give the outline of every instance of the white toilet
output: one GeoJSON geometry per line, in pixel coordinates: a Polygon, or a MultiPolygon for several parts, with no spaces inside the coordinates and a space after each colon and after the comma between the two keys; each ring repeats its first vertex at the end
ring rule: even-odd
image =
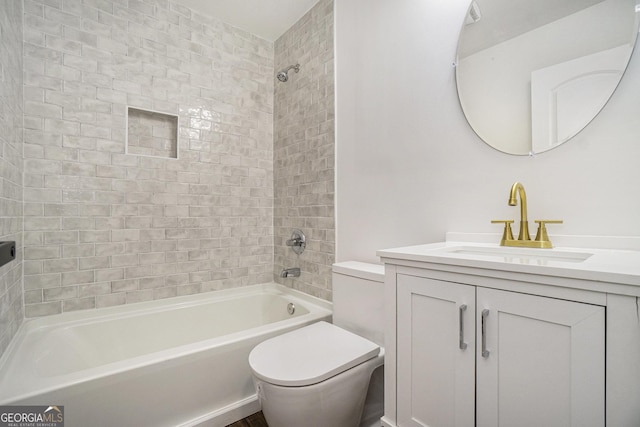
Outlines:
{"type": "MultiPolygon", "coordinates": [[[[256,346],[249,355],[249,361],[265,418],[270,427],[290,427],[294,426],[317,427],[356,427],[360,425],[372,373],[384,363],[383,333],[384,311],[384,274],[382,266],[356,262],[334,263],[332,280],[334,305],[333,324],[319,322],[267,340],[256,346]]],[[[380,406],[383,401],[376,402],[367,406],[380,406]]]]}

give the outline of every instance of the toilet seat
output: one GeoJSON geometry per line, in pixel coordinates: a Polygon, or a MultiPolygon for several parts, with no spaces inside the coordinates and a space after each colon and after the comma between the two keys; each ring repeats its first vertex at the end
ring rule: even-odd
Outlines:
{"type": "Polygon", "coordinates": [[[249,355],[249,363],[256,377],[271,384],[283,386],[304,386],[319,383],[366,361],[378,355],[380,348],[377,344],[327,322],[322,321],[267,340],[256,346],[249,355]]]}

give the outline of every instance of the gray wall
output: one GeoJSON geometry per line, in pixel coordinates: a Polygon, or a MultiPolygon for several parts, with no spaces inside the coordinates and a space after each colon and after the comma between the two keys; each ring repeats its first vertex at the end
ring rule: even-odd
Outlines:
{"type": "Polygon", "coordinates": [[[288,83],[276,82],[275,91],[274,152],[275,196],[274,226],[275,238],[275,256],[274,277],[276,281],[325,299],[331,299],[331,266],[334,261],[335,244],[334,197],[334,85],[333,0],[321,0],[290,29],[275,42],[275,71],[300,63],[300,73],[290,70],[288,83]],[[305,251],[299,257],[284,243],[290,237],[293,229],[301,229],[308,239],[305,251]],[[282,268],[300,267],[302,273],[300,278],[283,279],[278,276],[282,268]]]}
{"type": "Polygon", "coordinates": [[[17,244],[17,259],[0,267],[0,355],[2,355],[23,319],[22,260],[23,256],[22,243],[22,166],[23,134],[22,129],[23,113],[22,98],[23,94],[22,57],[22,0],[5,0],[0,3],[0,241],[14,240],[17,244]]]}
{"type": "Polygon", "coordinates": [[[67,0],[61,1],[25,0],[24,39],[25,98],[25,222],[25,312],[28,317],[156,299],[271,281],[273,269],[273,44],[169,1],[67,0]],[[126,106],[179,115],[178,160],[125,154],[126,106]]]}

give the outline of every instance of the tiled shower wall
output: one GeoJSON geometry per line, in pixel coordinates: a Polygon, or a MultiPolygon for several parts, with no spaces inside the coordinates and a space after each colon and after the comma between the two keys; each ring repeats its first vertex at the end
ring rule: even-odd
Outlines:
{"type": "Polygon", "coordinates": [[[274,158],[275,192],[274,228],[275,238],[275,280],[321,298],[331,300],[331,266],[335,258],[334,189],[334,91],[333,0],[320,0],[304,17],[275,42],[275,66],[277,71],[299,63],[300,71],[296,74],[293,70],[289,71],[289,79],[287,83],[276,82],[275,91],[274,158]],[[298,257],[285,243],[294,229],[301,229],[307,237],[307,249],[298,257]],[[282,279],[279,275],[282,268],[301,267],[301,277],[282,279]]]}
{"type": "Polygon", "coordinates": [[[0,355],[2,355],[23,319],[22,262],[23,255],[22,246],[22,156],[23,136],[22,123],[23,117],[22,102],[23,88],[22,63],[22,0],[5,0],[0,3],[0,241],[17,241],[17,259],[0,267],[0,355]]]}
{"type": "Polygon", "coordinates": [[[273,44],[167,0],[24,0],[25,137],[24,146],[24,266],[25,312],[28,317],[163,298],[271,281],[273,273],[273,99],[274,87],[273,44]],[[125,116],[127,106],[179,115],[178,160],[125,154],[125,116]]]}

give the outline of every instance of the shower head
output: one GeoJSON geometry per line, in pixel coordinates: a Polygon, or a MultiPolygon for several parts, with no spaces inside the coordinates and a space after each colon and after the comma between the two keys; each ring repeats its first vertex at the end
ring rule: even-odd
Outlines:
{"type": "Polygon", "coordinates": [[[283,82],[287,82],[288,80],[288,71],[292,69],[297,73],[298,73],[300,69],[300,65],[296,63],[296,65],[289,66],[288,68],[277,73],[277,77],[279,81],[283,82]]]}

